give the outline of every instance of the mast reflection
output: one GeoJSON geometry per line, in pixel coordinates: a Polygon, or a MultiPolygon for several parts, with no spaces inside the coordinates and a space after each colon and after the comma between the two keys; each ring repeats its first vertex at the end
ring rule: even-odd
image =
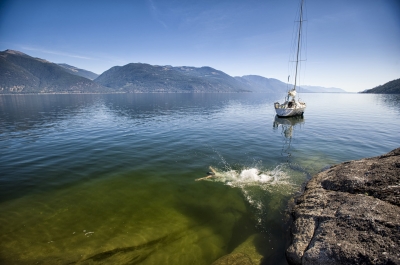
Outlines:
{"type": "Polygon", "coordinates": [[[281,155],[287,157],[288,161],[291,156],[290,148],[291,150],[291,144],[294,133],[296,127],[300,127],[305,121],[304,117],[302,116],[289,117],[283,118],[276,115],[273,124],[273,129],[278,131],[280,126],[281,130],[281,134],[284,136],[283,141],[282,151],[281,155]]]}

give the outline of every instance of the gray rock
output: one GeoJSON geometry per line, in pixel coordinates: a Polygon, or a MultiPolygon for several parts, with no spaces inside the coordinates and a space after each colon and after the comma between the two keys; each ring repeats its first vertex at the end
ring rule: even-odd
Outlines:
{"type": "Polygon", "coordinates": [[[297,200],[292,212],[293,222],[291,230],[292,236],[292,243],[286,251],[288,262],[296,264],[400,264],[400,147],[382,156],[346,162],[335,166],[314,176],[307,184],[304,192],[297,200]]]}

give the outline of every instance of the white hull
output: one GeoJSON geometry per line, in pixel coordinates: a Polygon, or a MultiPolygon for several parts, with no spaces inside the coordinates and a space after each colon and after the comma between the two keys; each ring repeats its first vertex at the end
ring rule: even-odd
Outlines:
{"type": "Polygon", "coordinates": [[[306,108],[306,104],[301,102],[295,102],[297,103],[289,102],[285,102],[284,104],[280,104],[277,102],[276,101],[275,106],[276,114],[280,117],[285,117],[300,116],[304,113],[306,108]],[[290,108],[288,103],[293,103],[290,108]]]}

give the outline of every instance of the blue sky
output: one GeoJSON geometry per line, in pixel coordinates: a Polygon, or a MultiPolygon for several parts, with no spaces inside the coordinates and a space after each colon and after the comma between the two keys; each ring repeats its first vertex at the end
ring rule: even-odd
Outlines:
{"type": "MultiPolygon", "coordinates": [[[[98,0],[0,0],[0,50],[13,49],[57,63],[65,63],[100,74],[113,66],[136,62],[158,65],[187,66],[210,66],[233,76],[254,74],[283,81],[287,80],[294,23],[299,0],[212,0],[161,0],[104,1],[98,0]]],[[[306,21],[307,43],[306,62],[302,69],[301,84],[330,87],[338,87],[350,92],[355,92],[374,87],[400,77],[400,0],[306,0],[306,21]]]]}

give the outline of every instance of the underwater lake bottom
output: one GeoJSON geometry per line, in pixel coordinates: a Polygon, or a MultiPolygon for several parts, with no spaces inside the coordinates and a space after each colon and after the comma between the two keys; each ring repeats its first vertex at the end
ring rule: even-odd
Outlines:
{"type": "Polygon", "coordinates": [[[286,264],[285,249],[289,243],[288,228],[288,203],[306,180],[323,169],[340,162],[383,154],[399,146],[400,142],[396,134],[400,131],[400,97],[392,95],[334,94],[302,94],[302,99],[307,102],[308,107],[303,118],[283,119],[276,118],[272,104],[283,95],[246,93],[238,94],[138,94],[82,95],[0,95],[0,264],[210,264],[229,253],[243,253],[255,264],[286,264]],[[337,102],[335,115],[323,106],[333,100],[337,102]],[[207,176],[214,169],[215,175],[210,178],[198,180],[207,176]]]}

